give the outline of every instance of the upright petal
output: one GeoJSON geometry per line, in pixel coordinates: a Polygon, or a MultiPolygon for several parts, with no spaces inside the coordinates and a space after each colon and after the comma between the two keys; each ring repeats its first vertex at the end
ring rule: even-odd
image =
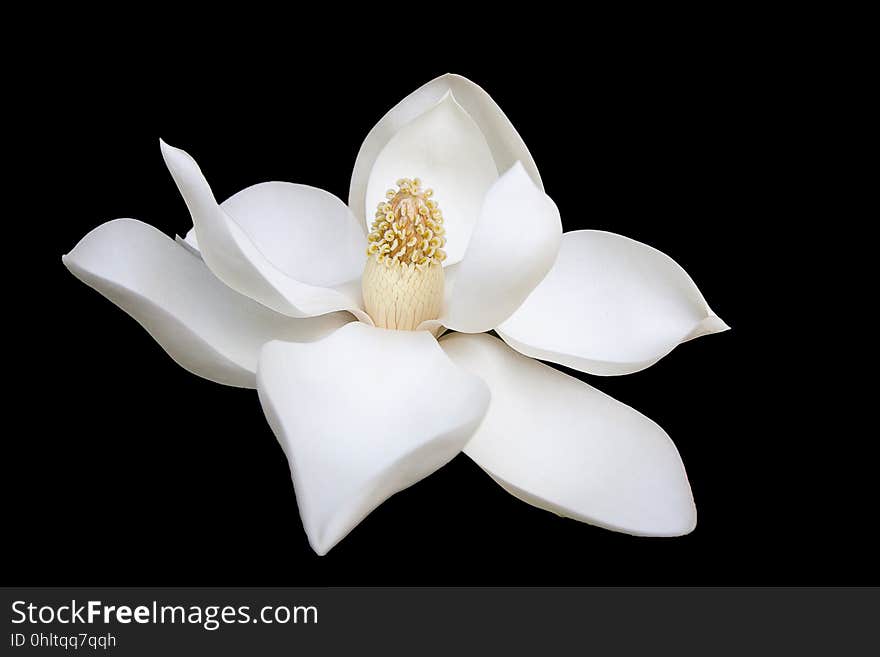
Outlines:
{"type": "Polygon", "coordinates": [[[313,549],[322,556],[385,499],[420,480],[452,459],[467,442],[486,410],[489,394],[481,380],[455,366],[428,333],[379,329],[355,322],[318,342],[308,345],[273,341],[264,347],[258,370],[258,392],[269,423],[287,455],[303,524],[313,549]]]}
{"type": "Polygon", "coordinates": [[[309,317],[339,310],[350,311],[363,321],[370,321],[357,302],[338,289],[347,281],[339,280],[346,275],[357,275],[352,265],[350,240],[355,241],[354,233],[344,225],[345,217],[335,206],[327,217],[315,217],[291,208],[297,203],[305,202],[326,211],[329,206],[327,200],[307,191],[314,188],[276,183],[251,187],[230,198],[224,206],[218,205],[208,184],[195,161],[185,152],[161,142],[163,157],[191,213],[199,251],[210,270],[231,288],[280,313],[294,317],[309,317]],[[278,256],[284,245],[268,246],[282,233],[291,235],[290,231],[278,228],[275,238],[271,222],[289,223],[304,229],[302,239],[308,241],[316,235],[339,234],[344,236],[342,248],[335,252],[335,244],[312,242],[313,252],[308,261],[296,265],[282,259],[287,269],[300,275],[320,258],[329,259],[340,256],[338,263],[317,265],[307,281],[294,279],[268,258],[263,249],[278,256]],[[247,231],[232,218],[227,208],[238,213],[253,233],[260,236],[260,246],[256,244],[247,231]]]}
{"type": "Polygon", "coordinates": [[[551,268],[557,256],[562,234],[562,227],[558,209],[551,199],[533,184],[521,164],[517,163],[495,183],[489,191],[463,261],[459,265],[449,300],[438,323],[454,330],[471,333],[488,331],[498,326],[518,309],[551,268]]]}
{"type": "Polygon", "coordinates": [[[201,259],[201,255],[196,236],[195,235],[195,229],[193,226],[186,234],[184,238],[179,235],[175,235],[175,242],[184,247],[187,251],[201,259]]]}
{"type": "Polygon", "coordinates": [[[312,319],[294,319],[279,314],[230,289],[214,276],[202,261],[153,227],[133,219],[117,219],[97,227],[84,237],[62,261],[74,275],[112,301],[140,323],[175,361],[188,370],[213,381],[234,386],[254,388],[257,360],[263,344],[274,339],[297,341],[314,340],[324,336],[352,319],[348,313],[335,313],[312,319]]]}
{"type": "MultiPolygon", "coordinates": [[[[429,178],[427,173],[414,172],[410,173],[392,172],[394,177],[382,184],[387,186],[367,194],[367,188],[376,160],[396,134],[444,101],[453,100],[445,109],[455,109],[459,119],[466,114],[465,125],[476,124],[481,136],[473,141],[482,153],[484,143],[492,158],[496,172],[506,171],[517,162],[521,162],[534,183],[543,190],[535,162],[516,130],[489,94],[469,80],[458,75],[446,74],[422,86],[394,106],[372,129],[362,144],[352,173],[348,204],[363,221],[370,222],[376,205],[389,185],[404,176],[421,176],[425,183],[437,189],[437,196],[445,215],[461,222],[461,229],[455,228],[448,243],[449,253],[447,264],[457,263],[467,245],[468,229],[479,210],[481,199],[475,205],[470,216],[456,217],[448,211],[455,207],[447,202],[455,192],[457,182],[474,176],[471,172],[474,163],[465,162],[459,170],[461,174],[451,185],[429,178]],[[372,198],[378,192],[380,197],[372,198]]],[[[441,143],[441,151],[449,149],[441,143]]],[[[467,130],[468,134],[476,134],[471,130],[467,130]]]]}
{"type": "Polygon", "coordinates": [[[558,257],[552,269],[516,312],[496,330],[506,342],[525,355],[565,365],[591,374],[604,375],[626,374],[646,368],[668,353],[680,342],[730,328],[712,312],[695,284],[683,269],[665,254],[642,243],[611,233],[599,231],[576,231],[564,234],[558,257]]]}
{"type": "Polygon", "coordinates": [[[350,185],[349,205],[362,221],[370,218],[371,214],[366,195],[367,183],[376,158],[393,136],[403,127],[440,102],[448,92],[452,92],[457,102],[478,126],[491,152],[498,171],[506,171],[518,161],[522,163],[535,184],[543,190],[540,176],[536,165],[523,141],[509,120],[487,92],[469,80],[459,75],[445,74],[425,84],[405,98],[383,116],[366,137],[358,153],[350,185]],[[361,217],[365,207],[368,212],[361,217]]]}
{"type": "Polygon", "coordinates": [[[372,221],[377,204],[386,200],[385,193],[399,179],[405,177],[419,177],[425,186],[433,189],[443,214],[447,238],[447,263],[452,264],[461,260],[486,192],[499,176],[489,147],[479,128],[467,113],[455,100],[450,91],[434,106],[398,130],[376,157],[368,180],[364,209],[368,222],[372,221]]]}
{"type": "Polygon", "coordinates": [[[567,517],[617,531],[646,536],[677,536],[694,530],[696,513],[685,470],[674,444],[660,427],[638,412],[578,380],[513,351],[501,341],[488,335],[448,334],[439,343],[456,364],[485,380],[490,389],[491,401],[485,418],[464,451],[511,494],[533,505],[567,517]]]}
{"type": "Polygon", "coordinates": [[[359,278],[363,271],[367,241],[359,221],[340,199],[326,191],[306,185],[284,182],[265,182],[243,189],[222,203],[221,208],[240,226],[266,258],[287,276],[307,284],[320,287],[334,287],[359,278]]]}
{"type": "MultiPolygon", "coordinates": [[[[333,288],[342,291],[346,284],[352,281],[358,282],[364,267],[364,254],[367,244],[361,223],[340,199],[326,191],[310,186],[285,182],[265,182],[243,189],[219,205],[243,230],[262,254],[278,269],[291,278],[310,285],[333,288]]],[[[178,242],[192,252],[201,255],[194,226],[178,242]]]]}

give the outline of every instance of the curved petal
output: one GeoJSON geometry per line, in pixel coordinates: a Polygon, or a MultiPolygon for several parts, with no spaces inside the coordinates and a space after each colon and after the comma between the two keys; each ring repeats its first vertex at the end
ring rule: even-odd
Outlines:
{"type": "Polygon", "coordinates": [[[471,333],[483,332],[495,328],[517,310],[550,270],[557,256],[562,234],[562,227],[559,212],[553,201],[533,184],[521,164],[517,163],[495,183],[488,193],[464,259],[459,266],[448,304],[437,322],[454,330],[471,333]]]}
{"type": "Polygon", "coordinates": [[[383,116],[366,137],[360,149],[355,163],[350,186],[349,205],[363,222],[372,216],[372,208],[367,202],[367,184],[376,158],[393,136],[403,127],[439,103],[448,92],[452,92],[457,102],[478,126],[491,152],[498,171],[506,171],[518,161],[522,163],[535,184],[543,190],[541,179],[534,161],[520,136],[496,103],[484,90],[466,78],[452,74],[445,74],[427,83],[405,98],[383,116]]]}
{"type": "Polygon", "coordinates": [[[498,177],[498,172],[490,150],[479,128],[455,100],[451,92],[447,92],[440,102],[398,130],[378,154],[371,169],[366,189],[365,215],[371,223],[377,203],[386,201],[385,193],[401,177],[419,177],[425,186],[433,189],[445,219],[447,263],[452,264],[461,260],[485,194],[498,177]]]}
{"type": "Polygon", "coordinates": [[[506,342],[525,355],[565,365],[591,374],[604,375],[626,374],[646,368],[664,356],[680,343],[698,336],[725,330],[730,328],[712,313],[697,287],[685,271],[668,256],[649,246],[615,234],[599,231],[577,231],[564,234],[557,261],[546,277],[512,316],[496,330],[506,342]]]}
{"type": "Polygon", "coordinates": [[[220,206],[244,231],[263,255],[276,267],[288,276],[298,281],[320,287],[333,287],[360,278],[363,271],[367,241],[359,221],[344,203],[334,195],[315,187],[285,182],[265,182],[243,189],[226,200],[220,206]]]}
{"type": "MultiPolygon", "coordinates": [[[[368,317],[353,299],[334,287],[313,285],[290,277],[271,262],[246,232],[215,199],[211,190],[194,159],[185,152],[161,142],[163,157],[191,213],[199,250],[203,259],[213,273],[231,288],[280,313],[294,317],[309,317],[339,310],[348,310],[364,321],[369,322],[368,317]]],[[[277,188],[271,193],[261,186],[255,186],[261,189],[248,188],[232,206],[244,212],[245,206],[264,207],[277,188]]],[[[323,245],[321,255],[327,258],[333,258],[333,249],[323,245]]],[[[344,262],[336,271],[346,271],[348,266],[344,262]]]]}
{"type": "Polygon", "coordinates": [[[435,471],[458,454],[478,424],[488,404],[489,393],[483,382],[454,365],[427,332],[385,330],[354,322],[310,346],[276,341],[264,346],[257,375],[259,396],[269,423],[287,455],[303,524],[313,549],[322,556],[384,500],[435,471]]]}
{"type": "Polygon", "coordinates": [[[191,228],[187,233],[185,237],[181,237],[180,235],[175,235],[175,241],[189,252],[201,259],[201,254],[198,245],[197,239],[195,235],[195,229],[191,228]]]}
{"type": "Polygon", "coordinates": [[[153,227],[133,219],[118,219],[99,226],[86,235],[62,261],[75,276],[119,306],[141,324],[177,363],[189,371],[213,381],[234,386],[254,388],[257,361],[263,344],[274,339],[301,341],[316,340],[352,320],[348,313],[335,313],[312,319],[293,319],[276,313],[230,289],[214,276],[203,262],[153,227]]]}
{"type": "Polygon", "coordinates": [[[483,421],[464,451],[510,493],[531,504],[558,514],[612,530],[646,536],[674,536],[689,533],[696,525],[696,512],[685,470],[674,444],[659,426],[636,411],[576,379],[519,354],[494,337],[486,335],[451,334],[441,339],[441,346],[454,362],[485,380],[491,390],[491,403],[483,421]]]}

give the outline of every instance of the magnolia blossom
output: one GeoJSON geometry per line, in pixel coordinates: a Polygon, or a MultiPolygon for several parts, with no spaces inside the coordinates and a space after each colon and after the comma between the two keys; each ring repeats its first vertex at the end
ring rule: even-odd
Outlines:
{"type": "Polygon", "coordinates": [[[618,531],[647,536],[680,536],[695,528],[696,511],[683,464],[669,436],[650,419],[583,382],[533,359],[545,360],[595,375],[621,375],[647,368],[683,341],[729,328],[712,312],[691,278],[668,256],[644,244],[607,232],[585,230],[563,233],[558,208],[545,193],[537,167],[517,131],[486,91],[460,76],[444,75],[419,88],[390,110],[367,135],[355,162],[347,205],[327,192],[301,184],[269,182],[248,187],[219,204],[196,162],[185,152],[161,142],[162,156],[192,216],[193,230],[176,241],[135,219],[118,219],[96,227],[62,260],[72,273],[134,317],[182,367],[214,382],[257,389],[267,420],[287,455],[303,524],[313,550],[323,555],[384,500],[433,472],[463,451],[513,496],[557,514],[618,531]]]}

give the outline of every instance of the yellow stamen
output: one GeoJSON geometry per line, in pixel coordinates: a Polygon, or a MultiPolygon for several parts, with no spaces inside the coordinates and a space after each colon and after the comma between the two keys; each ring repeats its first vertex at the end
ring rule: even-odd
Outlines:
{"type": "Polygon", "coordinates": [[[423,321],[437,318],[442,310],[444,280],[442,263],[447,257],[442,248],[446,242],[443,218],[432,189],[424,189],[419,178],[402,178],[396,181],[397,190],[389,189],[385,195],[386,199],[378,203],[375,217],[368,236],[367,261],[362,283],[366,309],[377,326],[402,330],[414,330],[423,321]]]}
{"type": "MultiPolygon", "coordinates": [[[[442,214],[435,200],[431,198],[433,190],[429,189],[421,190],[421,181],[417,179],[402,178],[397,181],[398,190],[389,189],[386,193],[387,200],[378,204],[376,214],[368,238],[370,245],[387,243],[392,251],[397,248],[396,241],[406,245],[406,249],[400,256],[401,261],[414,263],[419,265],[442,262],[442,258],[429,258],[423,253],[429,249],[425,244],[419,249],[423,252],[416,260],[412,257],[419,240],[413,241],[417,235],[430,242],[430,246],[440,250],[445,244],[442,214]]],[[[375,250],[368,248],[367,256],[375,254],[375,250]]]]}

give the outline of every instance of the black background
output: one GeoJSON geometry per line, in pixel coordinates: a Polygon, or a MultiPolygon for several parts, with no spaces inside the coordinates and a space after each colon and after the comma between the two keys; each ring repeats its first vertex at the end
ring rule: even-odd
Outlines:
{"type": "Polygon", "coordinates": [[[876,542],[863,532],[877,494],[852,469],[877,453],[868,433],[853,431],[830,395],[844,378],[816,372],[836,358],[804,300],[812,272],[799,259],[805,227],[780,190],[803,146],[795,85],[803,72],[796,59],[746,35],[711,31],[660,36],[620,29],[598,41],[596,28],[562,52],[517,36],[517,45],[463,57],[457,40],[442,34],[433,61],[419,48],[396,52],[390,35],[365,33],[353,41],[319,25],[320,41],[305,43],[302,25],[295,39],[248,48],[219,35],[204,50],[176,51],[187,33],[157,32],[142,47],[121,39],[88,50],[83,42],[65,42],[52,51],[52,63],[36,68],[16,102],[25,115],[9,128],[25,180],[9,193],[21,203],[5,220],[23,232],[8,249],[22,259],[7,282],[14,338],[8,345],[13,405],[4,441],[4,539],[11,583],[20,585],[823,584],[877,583],[876,542]],[[569,230],[589,227],[621,233],[661,249],[685,268],[732,331],[687,343],[646,371],[623,377],[580,377],[657,421],[676,442],[691,481],[699,515],[696,532],[677,539],[641,539],[558,518],[509,496],[465,456],[384,503],[324,558],[312,553],[302,528],[284,454],[265,421],[255,392],[212,384],[180,369],[131,318],[69,274],[60,260],[91,228],[116,217],[135,217],[171,235],[186,233],[192,222],[159,153],[159,137],[194,154],[219,200],[262,180],[288,180],[321,187],[346,200],[355,155],[368,131],[390,107],[423,83],[449,70],[467,76],[489,92],[521,133],[569,230]]]}

